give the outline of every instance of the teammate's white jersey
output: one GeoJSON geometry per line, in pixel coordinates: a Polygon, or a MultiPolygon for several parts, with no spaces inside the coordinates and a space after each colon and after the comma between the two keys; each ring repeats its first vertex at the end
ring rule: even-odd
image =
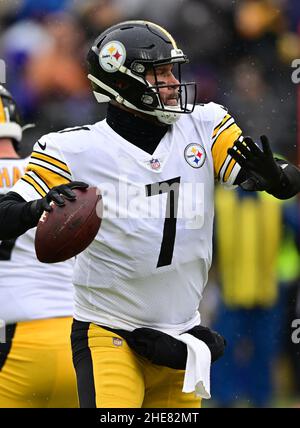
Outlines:
{"type": "Polygon", "coordinates": [[[194,326],[200,319],[198,309],[212,259],[212,237],[214,202],[214,183],[216,178],[228,186],[232,185],[240,167],[227,154],[227,150],[240,135],[241,131],[223,107],[212,103],[205,105],[197,106],[193,114],[181,116],[180,120],[167,132],[152,155],[127,141],[110,128],[105,120],[85,127],[69,129],[44,136],[35,146],[26,173],[13,189],[29,201],[43,195],[54,185],[78,179],[101,189],[104,203],[104,216],[100,230],[91,245],[77,257],[74,276],[75,292],[75,318],[82,321],[89,321],[114,328],[132,329],[145,326],[167,331],[182,332],[194,326]]]}
{"type": "MultiPolygon", "coordinates": [[[[30,230],[16,239],[5,241],[0,241],[0,318],[8,324],[27,320],[71,316],[73,312],[73,291],[72,280],[73,260],[56,264],[48,264],[40,263],[36,257],[34,245],[35,228],[30,230]]],[[[29,158],[25,159],[0,159],[0,197],[10,191],[13,185],[24,173],[29,158]]]]}

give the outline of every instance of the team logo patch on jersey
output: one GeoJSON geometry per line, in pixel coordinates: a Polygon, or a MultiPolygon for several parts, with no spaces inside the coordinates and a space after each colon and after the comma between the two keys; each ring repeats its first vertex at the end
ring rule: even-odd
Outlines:
{"type": "Polygon", "coordinates": [[[154,159],[153,157],[150,161],[150,167],[155,170],[159,169],[161,165],[160,166],[160,162],[159,159],[154,159]]]}
{"type": "Polygon", "coordinates": [[[105,71],[113,73],[118,70],[120,66],[124,64],[126,57],[126,50],[124,46],[121,42],[116,41],[112,41],[103,46],[100,52],[99,57],[99,61],[100,65],[105,71]]]}
{"type": "Polygon", "coordinates": [[[192,143],[185,147],[184,154],[185,159],[190,166],[194,168],[200,168],[204,164],[206,157],[206,153],[204,147],[199,144],[195,143],[196,144],[192,143]]]}
{"type": "Polygon", "coordinates": [[[113,345],[118,347],[122,346],[123,342],[123,340],[119,338],[114,337],[113,340],[113,345]]]}

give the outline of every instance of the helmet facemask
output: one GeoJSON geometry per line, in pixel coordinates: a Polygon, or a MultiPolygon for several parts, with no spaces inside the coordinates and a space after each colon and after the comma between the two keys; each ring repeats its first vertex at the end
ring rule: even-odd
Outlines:
{"type": "MultiPolygon", "coordinates": [[[[153,108],[153,113],[161,122],[169,124],[173,123],[178,120],[181,114],[188,114],[193,112],[196,101],[196,92],[197,88],[195,82],[182,83],[181,74],[181,65],[187,62],[186,57],[184,55],[173,58],[167,58],[164,60],[160,60],[152,63],[151,66],[147,71],[154,75],[154,83],[150,83],[145,76],[145,82],[146,88],[143,96],[142,97],[142,103],[147,107],[153,108]],[[178,83],[170,84],[171,83],[166,83],[159,77],[158,72],[159,67],[167,66],[172,65],[173,67],[171,71],[178,83]],[[173,96],[176,95],[177,104],[172,105],[166,104],[160,91],[165,88],[172,89],[174,90],[173,96]]],[[[153,114],[147,111],[146,113],[153,114]]]]}

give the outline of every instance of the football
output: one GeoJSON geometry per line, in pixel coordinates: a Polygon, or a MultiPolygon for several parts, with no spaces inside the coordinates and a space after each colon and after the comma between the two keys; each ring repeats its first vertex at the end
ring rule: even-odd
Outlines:
{"type": "Polygon", "coordinates": [[[72,201],[65,199],[65,205],[60,207],[51,202],[52,209],[51,212],[44,212],[38,223],[35,238],[35,248],[37,257],[40,262],[47,263],[54,263],[64,261],[75,256],[84,250],[94,239],[101,225],[103,209],[102,197],[99,191],[96,187],[90,187],[87,189],[71,189],[77,196],[76,200],[72,201]]]}

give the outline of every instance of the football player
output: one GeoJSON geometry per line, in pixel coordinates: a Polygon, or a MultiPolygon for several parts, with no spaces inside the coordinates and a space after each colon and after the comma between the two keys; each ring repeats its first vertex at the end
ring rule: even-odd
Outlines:
{"type": "Polygon", "coordinates": [[[127,21],[109,28],[96,39],[88,54],[89,77],[97,102],[109,102],[106,119],[95,124],[71,128],[44,136],[36,143],[25,173],[0,203],[0,220],[7,219],[5,228],[0,226],[0,239],[13,238],[35,225],[44,210],[51,210],[50,201],[63,206],[64,198],[75,199],[73,188],[89,185],[101,187],[106,208],[101,228],[93,243],[77,257],[74,276],[75,304],[72,334],[73,359],[76,370],[80,407],[200,407],[200,399],[193,393],[182,393],[187,346],[180,347],[173,336],[187,332],[207,342],[213,358],[217,335],[200,329],[199,305],[211,263],[215,180],[227,187],[239,185],[248,190],[265,190],[278,198],[288,198],[300,191],[300,171],[290,163],[274,159],[266,138],[262,137],[263,151],[249,138],[243,138],[241,130],[225,108],[214,103],[195,105],[196,84],[181,81],[181,69],[188,59],[167,31],[156,24],[144,21],[127,21]]]}
{"type": "MultiPolygon", "coordinates": [[[[18,408],[23,407],[78,407],[75,372],[73,366],[69,336],[71,328],[72,300],[72,288],[71,277],[73,269],[73,260],[57,264],[43,264],[37,261],[34,248],[35,229],[31,229],[21,236],[12,239],[0,241],[0,318],[2,322],[2,328],[0,344],[0,407],[18,408]]],[[[22,128],[16,104],[11,95],[4,87],[0,85],[0,199],[6,194],[24,173],[28,159],[21,159],[18,154],[22,138],[22,128]]],[[[2,220],[4,229],[11,220],[7,218],[2,220]]]]}

